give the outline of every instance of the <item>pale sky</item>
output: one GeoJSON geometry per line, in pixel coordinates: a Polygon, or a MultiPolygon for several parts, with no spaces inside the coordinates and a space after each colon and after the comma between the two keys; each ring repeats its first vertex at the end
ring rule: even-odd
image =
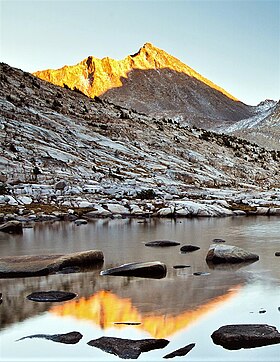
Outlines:
{"type": "Polygon", "coordinates": [[[55,69],[66,65],[74,65],[90,55],[100,58],[108,56],[115,59],[121,59],[136,52],[145,42],[150,42],[174,56],[245,103],[255,105],[266,98],[278,100],[280,96],[280,1],[258,0],[185,1],[169,0],[150,0],[80,1],[75,0],[53,1],[28,1],[0,0],[1,9],[1,36],[0,61],[30,72],[50,68],[55,69]]]}

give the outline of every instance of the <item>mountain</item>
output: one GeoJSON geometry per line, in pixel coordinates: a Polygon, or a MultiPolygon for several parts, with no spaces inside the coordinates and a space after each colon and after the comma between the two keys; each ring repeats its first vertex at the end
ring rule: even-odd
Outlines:
{"type": "Polygon", "coordinates": [[[280,150],[280,101],[277,102],[272,100],[265,100],[258,105],[255,109],[255,113],[252,117],[244,119],[230,126],[226,126],[215,130],[219,131],[237,136],[238,137],[243,138],[256,143],[261,146],[266,148],[280,150]]]}
{"type": "MultiPolygon", "coordinates": [[[[177,199],[189,193],[192,188],[206,187],[225,188],[268,188],[279,187],[279,152],[267,150],[249,142],[238,138],[184,125],[174,120],[156,119],[108,102],[96,97],[92,100],[79,92],[59,87],[37,78],[30,74],[1,63],[0,68],[1,143],[0,154],[1,181],[16,184],[35,182],[45,185],[40,191],[33,189],[34,196],[38,191],[42,198],[47,198],[46,188],[60,180],[65,180],[69,186],[69,196],[88,191],[92,197],[101,200],[108,197],[116,199],[141,197],[141,192],[149,190],[164,198],[174,194],[177,199]]],[[[21,186],[24,191],[26,186],[21,186]]]]}
{"type": "Polygon", "coordinates": [[[200,127],[207,128],[218,126],[229,125],[242,119],[253,116],[253,107],[248,106],[238,100],[223,89],[205,78],[176,58],[147,42],[136,54],[130,55],[119,61],[108,58],[98,59],[91,56],[72,66],[65,66],[61,69],[38,71],[33,75],[57,85],[79,90],[91,98],[100,97],[123,107],[128,108],[155,118],[169,118],[200,127]]]}

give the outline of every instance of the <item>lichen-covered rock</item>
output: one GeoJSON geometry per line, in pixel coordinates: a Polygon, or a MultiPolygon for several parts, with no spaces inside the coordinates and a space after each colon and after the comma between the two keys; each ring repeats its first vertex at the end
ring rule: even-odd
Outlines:
{"type": "Polygon", "coordinates": [[[168,340],[164,339],[147,339],[137,340],[125,339],[113,337],[101,337],[94,340],[89,341],[87,344],[94,347],[98,348],[106,352],[116,355],[121,358],[126,359],[137,359],[142,352],[146,352],[151,350],[164,348],[169,342],[168,340]]]}
{"type": "Polygon", "coordinates": [[[206,261],[214,264],[223,263],[235,263],[258,260],[259,256],[253,253],[247,251],[241,248],[235,246],[227,245],[216,244],[212,244],[209,249],[206,257],[206,261]]]}
{"type": "Polygon", "coordinates": [[[276,327],[265,324],[240,324],[238,325],[228,325],[220,327],[218,330],[214,331],[211,337],[214,343],[222,346],[227,349],[234,350],[244,348],[251,348],[280,343],[280,334],[277,330],[276,327]]]}

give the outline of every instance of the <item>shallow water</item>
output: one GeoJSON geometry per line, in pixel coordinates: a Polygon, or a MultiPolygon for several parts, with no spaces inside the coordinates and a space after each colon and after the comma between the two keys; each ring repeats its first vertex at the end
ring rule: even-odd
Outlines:
{"type": "Polygon", "coordinates": [[[167,354],[190,343],[197,343],[186,357],[175,357],[175,360],[204,361],[279,361],[280,345],[268,346],[245,350],[229,351],[213,343],[210,336],[216,329],[225,324],[262,323],[274,325],[280,331],[280,258],[275,256],[275,251],[280,251],[280,219],[276,217],[231,217],[225,218],[181,219],[176,221],[168,219],[145,220],[129,219],[95,220],[80,226],[67,222],[36,224],[34,229],[24,229],[24,234],[19,236],[0,234],[1,256],[54,253],[65,253],[93,249],[101,249],[106,257],[102,269],[130,262],[159,260],[167,264],[168,272],[166,278],[157,280],[144,278],[100,276],[100,270],[81,273],[51,275],[44,277],[5,279],[0,280],[0,290],[3,294],[3,302],[0,306],[1,325],[0,336],[0,357],[2,361],[63,361],[118,361],[118,357],[87,345],[87,341],[104,336],[111,336],[134,339],[151,338],[166,338],[171,342],[163,349],[142,353],[137,360],[160,361],[167,354]],[[210,268],[204,260],[209,246],[214,238],[224,238],[227,244],[239,246],[260,255],[260,260],[249,265],[210,268]],[[59,303],[37,303],[26,299],[27,294],[41,290],[63,290],[77,292],[79,296],[71,301],[59,303]],[[42,339],[26,339],[15,343],[18,338],[34,334],[50,334],[65,333],[76,330],[84,335],[77,345],[65,345],[42,339]],[[191,244],[199,246],[200,250],[185,254],[180,253],[180,247],[154,248],[144,246],[144,241],[159,240],[177,240],[182,244],[191,244]],[[173,269],[175,264],[185,264],[191,266],[183,269],[173,269]],[[139,325],[122,325],[115,322],[139,322],[139,325]],[[206,275],[194,276],[194,272],[206,272],[206,275]]]}

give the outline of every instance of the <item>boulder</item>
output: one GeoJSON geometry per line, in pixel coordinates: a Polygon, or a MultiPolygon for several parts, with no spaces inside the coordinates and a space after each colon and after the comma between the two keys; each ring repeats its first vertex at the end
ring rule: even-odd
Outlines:
{"type": "Polygon", "coordinates": [[[12,220],[0,225],[0,231],[12,234],[22,234],[23,232],[22,223],[16,220],[12,220]]]}
{"type": "Polygon", "coordinates": [[[184,253],[191,252],[195,251],[200,249],[200,247],[192,245],[183,245],[180,249],[180,251],[184,253]]]}
{"type": "Polygon", "coordinates": [[[126,359],[137,359],[142,352],[146,352],[151,350],[164,348],[170,341],[163,339],[147,339],[137,340],[125,339],[114,337],[101,337],[94,340],[89,341],[87,344],[94,347],[98,348],[108,353],[114,354],[121,358],[126,359]]]}
{"type": "Polygon", "coordinates": [[[180,242],[167,240],[159,240],[155,241],[152,241],[145,243],[145,246],[156,247],[164,247],[175,246],[180,245],[180,242]]]}
{"type": "Polygon", "coordinates": [[[52,274],[62,272],[66,269],[69,270],[69,268],[74,271],[86,269],[98,268],[102,266],[104,258],[103,252],[98,250],[88,250],[90,251],[85,251],[61,255],[53,254],[41,255],[13,256],[0,258],[0,278],[19,277],[24,277],[44,275],[52,274]]]}
{"type": "Polygon", "coordinates": [[[88,223],[88,221],[84,219],[76,219],[74,222],[77,226],[82,225],[84,225],[88,223]]]}
{"type": "Polygon", "coordinates": [[[250,261],[255,261],[259,259],[259,256],[253,253],[247,251],[235,246],[219,244],[212,244],[209,249],[206,257],[206,261],[214,264],[223,263],[236,263],[250,261]]]}
{"type": "Polygon", "coordinates": [[[50,340],[56,342],[67,344],[75,344],[79,342],[82,337],[83,337],[81,333],[74,331],[75,332],[71,332],[63,334],[56,334],[52,335],[44,334],[37,334],[24,337],[21,338],[16,341],[20,341],[29,338],[40,338],[50,340]]]}
{"type": "Polygon", "coordinates": [[[274,215],[279,216],[280,214],[280,207],[273,207],[269,208],[268,214],[270,215],[274,215]]]}
{"type": "Polygon", "coordinates": [[[195,344],[196,343],[192,343],[188,345],[179,349],[178,349],[171,353],[164,356],[163,358],[167,359],[176,357],[177,356],[184,356],[194,348],[195,344]]]}
{"type": "Polygon", "coordinates": [[[228,325],[220,327],[218,330],[214,331],[211,337],[214,343],[220,345],[226,349],[235,350],[243,348],[251,348],[280,343],[280,334],[277,330],[276,327],[265,324],[241,324],[239,325],[228,325]]]}
{"type": "Polygon", "coordinates": [[[64,190],[67,185],[66,181],[64,180],[60,180],[62,181],[59,181],[56,183],[54,187],[55,187],[55,190],[64,190]]]}
{"type": "Polygon", "coordinates": [[[174,269],[178,269],[187,268],[191,266],[189,265],[184,265],[178,264],[180,265],[174,265],[173,267],[174,269]]]}
{"type": "Polygon", "coordinates": [[[157,279],[166,277],[167,270],[166,265],[158,261],[148,262],[132,263],[124,264],[120,266],[101,271],[100,275],[105,275],[126,276],[142,277],[149,278],[155,278],[157,279]]]}
{"type": "Polygon", "coordinates": [[[280,252],[275,252],[275,256],[280,256],[280,252]]]}
{"type": "Polygon", "coordinates": [[[39,292],[34,292],[28,295],[26,298],[33,301],[42,302],[58,302],[70,300],[76,297],[78,295],[77,294],[72,292],[58,291],[41,291],[39,292]]]}

